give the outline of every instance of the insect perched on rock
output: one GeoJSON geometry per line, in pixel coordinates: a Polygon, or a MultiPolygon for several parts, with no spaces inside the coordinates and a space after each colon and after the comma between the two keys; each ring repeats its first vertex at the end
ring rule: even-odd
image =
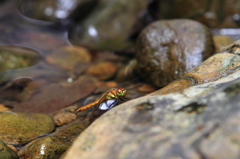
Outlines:
{"type": "Polygon", "coordinates": [[[82,111],[86,109],[90,108],[94,106],[97,106],[99,110],[108,110],[112,108],[122,101],[123,101],[125,96],[126,96],[126,92],[127,92],[125,88],[122,87],[117,89],[115,88],[109,90],[100,97],[99,99],[92,103],[86,105],[78,109],[77,111],[82,111]]]}

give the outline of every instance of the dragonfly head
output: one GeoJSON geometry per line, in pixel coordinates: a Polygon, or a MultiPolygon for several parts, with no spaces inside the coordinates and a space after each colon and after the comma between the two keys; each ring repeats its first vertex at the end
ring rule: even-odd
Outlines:
{"type": "Polygon", "coordinates": [[[126,94],[126,89],[122,87],[120,88],[118,88],[117,91],[117,96],[124,97],[126,94]]]}

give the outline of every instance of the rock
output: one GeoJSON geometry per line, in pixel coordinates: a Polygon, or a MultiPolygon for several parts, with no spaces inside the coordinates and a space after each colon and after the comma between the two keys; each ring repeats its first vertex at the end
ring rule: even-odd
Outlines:
{"type": "Polygon", "coordinates": [[[239,28],[240,25],[239,20],[239,16],[240,12],[238,7],[240,3],[239,1],[231,0],[223,0],[219,1],[215,0],[211,1],[199,1],[199,3],[195,3],[194,1],[188,0],[174,0],[172,1],[164,0],[159,3],[159,15],[160,15],[162,19],[169,19],[190,18],[198,21],[212,28],[239,28]]]}
{"type": "Polygon", "coordinates": [[[74,46],[66,46],[61,48],[60,48],[53,51],[53,52],[46,56],[46,61],[52,64],[56,65],[61,68],[64,69],[72,71],[79,63],[86,63],[90,62],[91,58],[90,52],[86,49],[82,47],[74,46]]]}
{"type": "Polygon", "coordinates": [[[46,137],[40,138],[36,140],[35,140],[27,145],[18,152],[19,157],[23,159],[54,159],[59,158],[62,153],[65,152],[69,145],[66,141],[59,138],[60,137],[52,136],[48,136],[46,137]]]}
{"type": "Polygon", "coordinates": [[[85,125],[81,124],[74,124],[69,126],[68,126],[63,129],[56,132],[48,136],[40,138],[31,142],[21,149],[18,153],[19,156],[24,159],[31,158],[46,159],[54,159],[59,158],[61,154],[65,152],[66,149],[70,146],[73,141],[86,127],[85,125]]]}
{"type": "Polygon", "coordinates": [[[62,157],[62,159],[72,158],[73,159],[82,158],[86,159],[95,158],[101,159],[106,158],[129,158],[134,159],[157,158],[161,159],[172,158],[178,156],[182,156],[193,159],[206,158],[220,159],[229,158],[237,158],[238,154],[238,146],[235,142],[239,140],[239,118],[240,110],[239,103],[240,95],[239,91],[240,79],[239,81],[240,70],[233,74],[216,81],[191,87],[186,89],[182,92],[159,96],[152,96],[142,97],[125,103],[107,112],[86,129],[75,141],[72,146],[62,157]]]}
{"type": "Polygon", "coordinates": [[[55,126],[51,117],[47,115],[43,114],[34,114],[14,113],[0,113],[0,131],[1,129],[0,136],[0,140],[1,140],[8,144],[19,144],[19,145],[23,144],[36,137],[40,135],[46,134],[52,132],[55,126]]]}
{"type": "Polygon", "coordinates": [[[79,78],[71,82],[68,82],[67,79],[64,81],[60,81],[48,84],[41,87],[37,89],[35,89],[31,99],[22,102],[17,104],[18,105],[14,106],[14,111],[29,112],[33,112],[50,113],[58,110],[77,101],[78,100],[85,97],[91,93],[94,89],[95,88],[94,81],[96,80],[91,77],[84,76],[80,76],[79,78]]]}
{"type": "Polygon", "coordinates": [[[176,89],[174,93],[168,92],[170,94],[160,95],[153,93],[147,96],[131,100],[120,105],[110,110],[92,123],[75,141],[71,147],[67,150],[61,158],[65,159],[69,158],[73,159],[82,158],[86,159],[95,158],[101,159],[110,158],[128,158],[135,159],[156,158],[161,159],[181,157],[194,159],[205,158],[219,159],[232,158],[238,158],[239,154],[239,145],[237,143],[240,139],[239,135],[240,131],[239,127],[240,109],[239,103],[240,101],[240,85],[239,40],[217,54],[211,57],[198,67],[185,75],[185,81],[181,80],[173,82],[172,89],[176,89]],[[191,78],[198,85],[192,86],[191,80],[187,80],[187,76],[191,78]],[[188,82],[188,88],[177,89],[180,87],[188,82]]]}
{"type": "Polygon", "coordinates": [[[0,141],[0,159],[19,159],[19,158],[16,153],[17,152],[15,152],[4,143],[5,142],[0,141]]]}
{"type": "Polygon", "coordinates": [[[98,62],[100,63],[93,64],[86,70],[86,74],[89,75],[91,75],[97,78],[102,80],[106,80],[112,77],[116,73],[117,69],[117,68],[113,62],[104,61],[102,62],[98,62]]]}
{"type": "Polygon", "coordinates": [[[18,46],[10,46],[12,47],[6,46],[1,46],[0,49],[0,71],[4,71],[7,70],[24,68],[32,66],[37,63],[39,59],[38,54],[40,54],[36,51],[32,49],[27,48],[18,46]]]}
{"type": "Polygon", "coordinates": [[[191,71],[183,76],[182,78],[171,83],[165,87],[157,91],[150,94],[151,95],[160,95],[165,94],[182,91],[184,89],[191,86],[204,83],[211,82],[226,76],[230,74],[239,69],[240,62],[240,58],[238,54],[239,52],[238,46],[240,42],[240,39],[221,51],[217,54],[216,54],[209,58],[205,61],[199,66],[195,68],[191,71]]]}
{"type": "Polygon", "coordinates": [[[88,17],[87,19],[80,23],[76,25],[71,29],[70,34],[70,39],[72,43],[89,47],[92,49],[103,50],[120,50],[128,48],[133,45],[132,41],[128,40],[131,30],[141,11],[143,11],[146,7],[148,2],[144,0],[133,0],[129,1],[123,0],[101,0],[92,13],[88,17]]]}
{"type": "Polygon", "coordinates": [[[222,50],[231,44],[235,41],[235,39],[229,36],[220,35],[217,35],[213,36],[213,38],[215,49],[216,53],[217,52],[222,50]]]}
{"type": "Polygon", "coordinates": [[[31,0],[24,0],[22,1],[21,1],[19,9],[22,14],[30,18],[38,20],[50,21],[55,22],[60,21],[66,19],[76,19],[74,18],[80,19],[81,16],[81,19],[89,13],[97,1],[95,0],[72,0],[65,2],[63,2],[52,0],[35,1],[33,4],[31,0]]]}
{"type": "Polygon", "coordinates": [[[213,45],[211,37],[209,32],[207,28],[196,21],[186,20],[163,20],[155,22],[147,26],[141,33],[138,39],[136,47],[137,52],[136,56],[138,64],[137,65],[137,70],[143,74],[149,72],[154,72],[148,78],[152,84],[158,87],[162,87],[167,85],[168,83],[181,77],[186,73],[190,71],[213,53],[213,45]]]}
{"type": "Polygon", "coordinates": [[[73,113],[67,112],[61,112],[57,114],[53,117],[54,123],[58,126],[60,126],[70,122],[76,119],[77,115],[73,113]]]}
{"type": "Polygon", "coordinates": [[[201,84],[214,81],[218,79],[226,76],[234,72],[235,71],[240,69],[239,67],[240,63],[240,56],[229,53],[220,53],[211,57],[205,61],[199,66],[195,68],[191,71],[182,77],[182,78],[171,83],[165,87],[155,92],[151,93],[151,95],[156,94],[160,95],[165,94],[182,91],[182,90],[186,88],[194,85],[201,84]]]}

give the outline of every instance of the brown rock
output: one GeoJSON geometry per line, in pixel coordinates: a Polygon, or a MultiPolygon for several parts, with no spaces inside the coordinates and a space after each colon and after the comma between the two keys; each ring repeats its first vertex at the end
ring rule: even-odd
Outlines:
{"type": "Polygon", "coordinates": [[[53,119],[55,124],[59,126],[63,125],[72,121],[76,119],[77,115],[73,113],[67,112],[61,112],[57,114],[53,117],[53,119]]]}
{"type": "Polygon", "coordinates": [[[217,35],[213,36],[213,38],[215,49],[216,53],[217,52],[222,50],[231,44],[234,43],[235,39],[233,39],[233,38],[229,36],[220,35],[217,35]]]}
{"type": "Polygon", "coordinates": [[[91,75],[99,79],[104,80],[111,78],[116,73],[117,69],[114,63],[113,62],[103,61],[104,62],[100,62],[92,65],[86,70],[86,74],[91,75]]]}
{"type": "Polygon", "coordinates": [[[48,113],[56,111],[75,102],[76,101],[87,96],[88,95],[93,91],[95,87],[94,82],[95,80],[90,77],[82,76],[72,82],[62,81],[48,84],[35,90],[35,91],[32,96],[31,99],[24,101],[16,105],[14,105],[14,109],[12,109],[16,111],[27,112],[37,112],[48,113]]]}
{"type": "Polygon", "coordinates": [[[55,50],[50,54],[46,56],[46,61],[52,64],[56,65],[61,68],[64,69],[69,70],[73,70],[76,65],[82,62],[87,63],[88,61],[89,63],[91,59],[90,52],[86,49],[82,47],[74,46],[65,46],[65,47],[55,50]]]}
{"type": "Polygon", "coordinates": [[[220,0],[222,1],[214,0],[209,1],[207,0],[202,0],[197,3],[193,1],[189,0],[174,0],[170,1],[166,0],[162,0],[159,4],[159,13],[162,19],[186,18],[190,18],[198,21],[212,28],[239,28],[239,13],[240,15],[239,7],[240,3],[239,1],[231,0],[220,0]]]}
{"type": "Polygon", "coordinates": [[[165,87],[157,91],[150,94],[151,95],[156,95],[165,94],[182,91],[184,89],[190,86],[196,85],[197,84],[201,84],[215,81],[232,73],[240,69],[240,57],[238,54],[239,50],[239,46],[240,40],[238,40],[220,53],[216,54],[209,58],[205,61],[199,66],[195,68],[191,71],[183,76],[182,78],[171,83],[165,87]]]}
{"type": "Polygon", "coordinates": [[[138,66],[137,70],[142,74],[146,73],[153,72],[148,78],[152,84],[158,87],[162,87],[167,85],[168,83],[180,78],[186,73],[190,71],[213,53],[213,44],[209,30],[201,24],[195,21],[183,19],[184,20],[163,20],[155,22],[146,27],[141,33],[138,39],[136,47],[137,53],[137,58],[138,66]]]}

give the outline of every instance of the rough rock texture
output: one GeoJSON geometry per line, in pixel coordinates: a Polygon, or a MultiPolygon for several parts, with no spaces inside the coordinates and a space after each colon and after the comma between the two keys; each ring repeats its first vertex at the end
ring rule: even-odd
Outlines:
{"type": "MultiPolygon", "coordinates": [[[[240,116],[240,88],[239,41],[236,42],[218,54],[211,57],[209,59],[222,56],[222,60],[216,61],[217,63],[212,62],[212,67],[203,65],[209,62],[208,60],[192,71],[192,75],[200,75],[194,77],[198,83],[194,86],[181,88],[173,93],[162,95],[154,93],[147,96],[126,102],[112,109],[90,125],[77,139],[62,157],[64,159],[70,158],[73,159],[77,158],[88,159],[94,158],[103,159],[107,158],[136,159],[144,159],[148,158],[155,159],[181,158],[202,159],[216,159],[239,158],[240,126],[239,122],[240,116]],[[209,81],[204,78],[209,76],[209,81]],[[208,67],[211,73],[207,73],[208,67]],[[202,67],[207,67],[204,69],[199,69],[202,67]]],[[[185,82],[181,82],[173,84],[171,89],[185,82]]]]}
{"type": "Polygon", "coordinates": [[[32,139],[40,135],[46,134],[52,132],[55,126],[51,117],[45,114],[33,114],[15,113],[17,114],[9,113],[0,113],[0,140],[4,141],[5,143],[12,144],[23,144],[32,139]]]}
{"type": "Polygon", "coordinates": [[[148,77],[152,84],[158,87],[162,87],[166,85],[174,80],[178,79],[198,65],[204,60],[214,53],[213,44],[209,30],[201,24],[195,21],[184,19],[179,20],[163,20],[152,23],[143,30],[138,38],[136,46],[137,67],[138,71],[142,73],[154,72],[148,77]]]}
{"type": "Polygon", "coordinates": [[[113,109],[105,114],[97,120],[79,136],[72,146],[62,158],[66,159],[69,158],[76,159],[80,157],[84,159],[96,158],[101,159],[105,158],[138,159],[150,158],[155,159],[177,158],[175,157],[196,159],[205,158],[217,159],[234,158],[238,158],[240,125],[239,126],[240,110],[240,95],[239,90],[240,82],[239,78],[240,70],[234,74],[215,82],[190,87],[179,93],[157,96],[142,97],[123,104],[113,109]]]}

